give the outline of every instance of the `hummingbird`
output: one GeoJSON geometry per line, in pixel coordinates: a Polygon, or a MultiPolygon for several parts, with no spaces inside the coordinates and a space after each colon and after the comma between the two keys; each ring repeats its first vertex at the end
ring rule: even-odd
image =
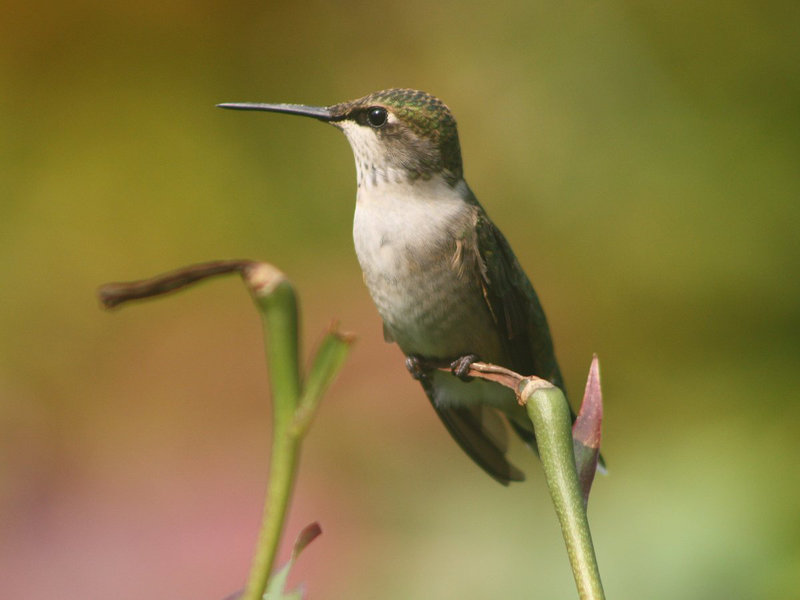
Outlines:
{"type": "Polygon", "coordinates": [[[354,154],[357,172],[357,191],[353,230],[354,244],[364,281],[383,321],[384,339],[397,344],[406,357],[406,367],[421,384],[440,420],[461,448],[493,478],[504,485],[524,479],[524,473],[507,460],[507,423],[531,448],[536,449],[533,427],[524,408],[518,404],[513,391],[491,382],[467,377],[470,363],[480,360],[504,366],[523,375],[537,375],[564,389],[545,313],[531,283],[503,234],[494,224],[465,181],[456,121],[447,105],[433,95],[413,89],[387,89],[354,100],[323,107],[298,104],[226,103],[217,106],[229,109],[263,111],[305,116],[329,123],[345,133],[354,154]],[[450,364],[450,371],[425,367],[434,364],[450,364]]]}

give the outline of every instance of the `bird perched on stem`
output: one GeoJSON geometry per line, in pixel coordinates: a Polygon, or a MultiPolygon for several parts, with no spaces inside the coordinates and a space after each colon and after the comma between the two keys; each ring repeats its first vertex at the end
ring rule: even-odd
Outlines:
{"type": "Polygon", "coordinates": [[[447,106],[433,95],[410,89],[389,89],[328,107],[287,104],[238,103],[220,104],[223,108],[276,112],[311,117],[331,124],[345,133],[355,156],[358,186],[353,231],[355,247],[366,285],[383,320],[385,340],[396,343],[407,357],[406,365],[421,384],[442,422],[464,451],[491,476],[503,484],[524,479],[523,473],[506,460],[507,436],[500,414],[504,416],[517,434],[535,450],[535,439],[531,422],[511,390],[484,380],[470,381],[466,375],[472,362],[479,360],[503,366],[525,375],[536,375],[564,389],[544,311],[529,280],[502,233],[489,218],[464,179],[456,121],[447,106]],[[429,368],[442,363],[451,365],[450,372],[429,368]]]}

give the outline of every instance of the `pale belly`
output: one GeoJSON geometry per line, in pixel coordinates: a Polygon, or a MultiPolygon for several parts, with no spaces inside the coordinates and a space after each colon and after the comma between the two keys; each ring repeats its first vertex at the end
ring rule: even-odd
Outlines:
{"type": "Polygon", "coordinates": [[[477,264],[473,261],[459,268],[454,256],[457,252],[457,239],[472,226],[472,215],[462,203],[438,199],[434,211],[427,202],[391,201],[383,198],[357,204],[354,225],[354,241],[365,282],[389,333],[406,355],[415,354],[429,358],[451,359],[468,354],[477,354],[483,361],[502,362],[502,347],[483,296],[477,264]]]}
{"type": "MultiPolygon", "coordinates": [[[[451,360],[473,353],[486,362],[509,364],[502,343],[483,295],[480,268],[475,259],[468,260],[466,246],[461,245],[461,260],[453,260],[459,251],[459,239],[464,240],[474,226],[475,210],[459,199],[438,195],[434,198],[401,198],[384,195],[364,198],[360,196],[356,208],[353,231],[356,251],[366,284],[389,335],[406,355],[417,355],[425,358],[451,360]]],[[[449,373],[438,371],[433,373],[432,400],[439,407],[487,404],[500,409],[513,418],[521,411],[513,392],[497,384],[480,380],[464,382],[449,373]]]]}

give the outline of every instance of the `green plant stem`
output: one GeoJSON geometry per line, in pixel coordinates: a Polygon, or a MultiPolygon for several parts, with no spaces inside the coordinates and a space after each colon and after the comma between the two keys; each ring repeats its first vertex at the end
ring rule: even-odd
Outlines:
{"type": "Polygon", "coordinates": [[[341,368],[347,355],[350,346],[354,340],[353,336],[344,334],[331,330],[324,337],[319,347],[307,376],[303,384],[303,388],[290,429],[293,435],[302,438],[307,432],[322,396],[341,368]]]}
{"type": "Polygon", "coordinates": [[[521,392],[529,417],[533,423],[539,451],[547,482],[562,531],[578,591],[580,600],[601,600],[605,598],[594,551],[587,515],[576,469],[571,426],[571,415],[567,401],[561,390],[553,386],[542,387],[537,385],[532,393],[521,392]]]}
{"type": "Polygon", "coordinates": [[[256,552],[242,600],[261,600],[274,565],[285,521],[299,457],[299,439],[290,430],[301,389],[301,378],[299,366],[298,317],[296,296],[291,285],[280,272],[250,272],[246,278],[251,287],[262,318],[272,394],[273,414],[273,439],[267,492],[256,552]]]}
{"type": "MultiPolygon", "coordinates": [[[[282,272],[267,263],[245,260],[228,260],[191,265],[145,280],[105,284],[97,291],[105,308],[112,308],[133,300],[155,297],[181,289],[214,276],[235,272],[241,274],[255,301],[262,321],[273,405],[273,431],[267,492],[256,550],[245,589],[237,598],[241,600],[261,600],[270,581],[285,522],[297,468],[301,443],[312,421],[321,397],[341,367],[353,338],[333,330],[328,332],[312,364],[312,368],[304,385],[299,365],[299,320],[296,294],[291,284],[282,272]]],[[[307,528],[295,544],[293,559],[306,543],[320,532],[316,523],[312,529],[307,528]]],[[[282,581],[279,576],[274,582],[282,588],[282,581]]]]}
{"type": "Polygon", "coordinates": [[[275,431],[276,436],[273,441],[267,492],[257,546],[250,573],[242,600],[261,600],[267,587],[277,555],[287,513],[299,458],[299,444],[297,439],[287,431],[279,433],[275,431]]]}

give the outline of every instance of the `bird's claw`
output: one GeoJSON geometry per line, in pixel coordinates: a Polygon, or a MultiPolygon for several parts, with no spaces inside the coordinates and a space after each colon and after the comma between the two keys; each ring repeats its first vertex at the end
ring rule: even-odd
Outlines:
{"type": "Polygon", "coordinates": [[[471,381],[473,378],[468,375],[469,371],[472,364],[480,360],[476,354],[468,354],[460,357],[452,362],[450,366],[452,374],[461,380],[467,382],[471,381]]]}
{"type": "Polygon", "coordinates": [[[422,381],[428,378],[428,370],[424,368],[422,359],[418,356],[414,355],[406,356],[405,366],[413,378],[418,381],[422,381]]]}

